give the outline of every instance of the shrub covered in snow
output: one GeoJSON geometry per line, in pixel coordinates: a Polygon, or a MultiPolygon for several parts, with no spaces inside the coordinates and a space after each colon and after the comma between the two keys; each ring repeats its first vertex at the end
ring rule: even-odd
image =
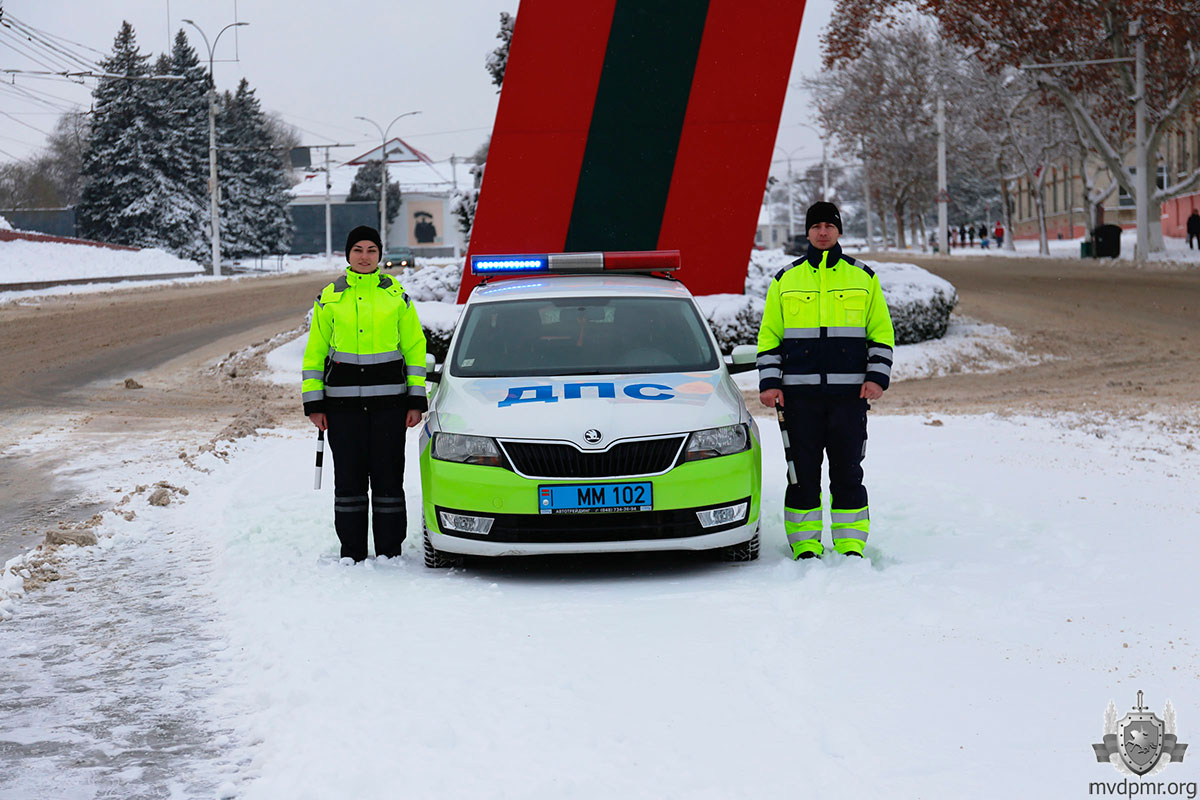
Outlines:
{"type": "Polygon", "coordinates": [[[419,301],[455,302],[460,285],[464,263],[462,258],[417,258],[418,268],[398,277],[406,293],[413,299],[419,301]]]}
{"type": "Polygon", "coordinates": [[[457,298],[464,262],[462,258],[418,258],[419,267],[406,276],[399,276],[406,293],[415,300],[422,303],[421,320],[426,337],[427,352],[434,355],[439,364],[444,361],[457,318],[457,313],[440,309],[434,313],[431,304],[448,304],[452,307],[457,298]]]}
{"type": "MultiPolygon", "coordinates": [[[[957,294],[952,284],[913,264],[877,262],[869,264],[878,275],[887,301],[895,330],[897,344],[909,344],[941,337],[945,334],[951,312],[957,303],[957,294]]],[[[698,298],[723,352],[728,352],[736,344],[755,344],[767,289],[775,273],[795,260],[778,250],[752,251],[747,277],[745,295],[717,295],[698,298]]]]}
{"type": "Polygon", "coordinates": [[[914,264],[881,262],[871,265],[879,277],[891,313],[897,344],[910,344],[943,337],[946,332],[950,315],[959,300],[952,284],[914,264]]]}

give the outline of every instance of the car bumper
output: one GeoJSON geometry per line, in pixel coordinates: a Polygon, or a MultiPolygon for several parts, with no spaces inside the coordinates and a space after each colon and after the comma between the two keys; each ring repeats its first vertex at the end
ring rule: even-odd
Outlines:
{"type": "Polygon", "coordinates": [[[713,549],[751,540],[758,530],[761,477],[761,451],[756,440],[745,453],[682,464],[664,474],[645,478],[586,479],[598,483],[635,480],[653,483],[653,511],[593,513],[573,515],[541,515],[538,510],[538,485],[580,483],[581,479],[529,479],[503,468],[458,464],[431,459],[427,446],[421,457],[424,515],[432,546],[444,552],[473,555],[521,555],[713,549]],[[439,511],[494,519],[489,534],[468,534],[443,528],[439,511]],[[699,522],[695,512],[739,503],[747,502],[746,515],[740,521],[705,529],[699,522]]]}
{"type": "Polygon", "coordinates": [[[464,555],[487,556],[511,556],[557,554],[581,554],[691,550],[698,551],[739,544],[748,541],[758,532],[758,519],[751,523],[715,533],[668,539],[647,539],[605,542],[591,541],[567,542],[501,542],[464,538],[447,533],[429,531],[430,543],[439,551],[464,555]]]}

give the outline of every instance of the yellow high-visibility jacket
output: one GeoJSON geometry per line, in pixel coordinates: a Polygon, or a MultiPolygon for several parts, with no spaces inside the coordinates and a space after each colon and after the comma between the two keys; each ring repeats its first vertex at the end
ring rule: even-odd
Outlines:
{"type": "Polygon", "coordinates": [[[363,274],[347,268],[346,273],[325,287],[315,302],[308,340],[303,359],[302,398],[306,415],[331,408],[358,408],[394,406],[427,410],[425,378],[426,340],[413,303],[394,278],[379,271],[363,274]]]}
{"type": "Polygon", "coordinates": [[[868,266],[842,254],[839,244],[825,252],[810,246],[807,255],[777,273],[769,286],[759,334],[757,361],[761,391],[773,389],[811,393],[857,395],[864,381],[872,381],[885,389],[889,386],[895,336],[890,315],[877,275],[868,266]]]}

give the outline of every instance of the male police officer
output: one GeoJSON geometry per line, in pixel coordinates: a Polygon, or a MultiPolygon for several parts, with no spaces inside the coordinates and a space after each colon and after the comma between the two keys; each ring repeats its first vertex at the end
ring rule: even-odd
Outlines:
{"type": "Polygon", "coordinates": [[[893,324],[876,275],[868,266],[844,255],[837,241],[843,229],[839,211],[831,202],[817,202],[808,209],[805,226],[810,244],[806,256],[776,273],[769,287],[758,340],[760,399],[766,407],[783,406],[796,483],[789,483],[785,496],[785,530],[795,558],[811,558],[823,555],[820,483],[823,452],[829,455],[832,542],[837,553],[861,557],[869,532],[869,510],[861,463],[865,454],[867,401],[879,398],[889,384],[894,342],[893,324]]]}

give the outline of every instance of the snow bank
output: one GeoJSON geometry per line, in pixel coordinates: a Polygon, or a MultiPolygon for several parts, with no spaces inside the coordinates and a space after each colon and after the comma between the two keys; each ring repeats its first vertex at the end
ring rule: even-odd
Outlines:
{"type": "MultiPolygon", "coordinates": [[[[1148,260],[1158,268],[1168,268],[1172,265],[1191,267],[1200,266],[1200,249],[1189,249],[1186,238],[1163,236],[1164,251],[1152,254],[1148,260]]],[[[986,250],[976,247],[952,248],[950,257],[1006,257],[1013,258],[1046,257],[1039,254],[1039,243],[1037,238],[1014,240],[1015,250],[992,247],[986,250]]],[[[1070,239],[1048,239],[1049,257],[1084,261],[1080,256],[1080,244],[1085,240],[1084,236],[1070,239]]],[[[1121,237],[1121,253],[1117,259],[1086,259],[1087,263],[1096,265],[1119,264],[1128,265],[1133,259],[1136,242],[1136,229],[1123,229],[1121,237]]]]}
{"type": "Polygon", "coordinates": [[[0,285],[7,284],[128,276],[191,273],[201,273],[204,269],[194,262],[184,260],[162,250],[150,249],[135,251],[53,242],[16,241],[0,241],[0,285]]]}

